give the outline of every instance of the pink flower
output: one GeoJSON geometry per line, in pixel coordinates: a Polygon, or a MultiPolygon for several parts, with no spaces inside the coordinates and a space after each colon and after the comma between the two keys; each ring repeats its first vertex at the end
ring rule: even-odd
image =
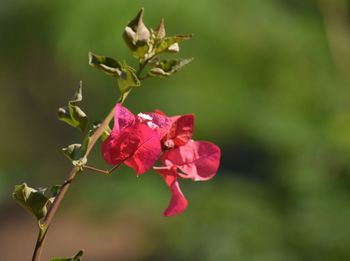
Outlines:
{"type": "Polygon", "coordinates": [[[192,138],[194,126],[194,116],[191,114],[179,116],[168,117],[163,113],[157,110],[153,112],[145,113],[140,113],[136,116],[120,104],[116,104],[114,119],[114,126],[110,136],[102,143],[102,154],[105,161],[111,165],[117,165],[123,163],[135,170],[138,176],[151,168],[160,157],[163,166],[159,167],[153,167],[156,172],[163,177],[166,183],[170,188],[172,195],[168,208],[164,212],[164,216],[172,216],[183,212],[187,207],[188,203],[181,190],[179,185],[178,178],[191,179],[195,181],[205,181],[214,177],[218,169],[220,161],[220,149],[215,144],[205,141],[193,141],[192,138]]]}

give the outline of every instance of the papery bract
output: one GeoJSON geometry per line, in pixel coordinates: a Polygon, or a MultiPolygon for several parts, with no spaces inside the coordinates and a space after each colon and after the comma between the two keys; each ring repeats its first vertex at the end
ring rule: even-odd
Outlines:
{"type": "Polygon", "coordinates": [[[166,134],[167,134],[172,124],[172,120],[163,113],[157,110],[155,112],[151,112],[143,113],[138,114],[139,117],[138,117],[141,122],[146,122],[149,127],[157,131],[158,134],[161,140],[166,134]]]}
{"type": "Polygon", "coordinates": [[[124,163],[135,170],[138,175],[144,173],[153,166],[158,159],[161,152],[161,147],[159,137],[157,132],[146,125],[138,123],[132,133],[133,136],[137,136],[139,138],[139,142],[137,147],[132,156],[126,159],[124,163]]]}
{"type": "Polygon", "coordinates": [[[102,143],[102,155],[106,162],[111,165],[117,165],[123,162],[135,170],[138,175],[145,172],[155,164],[161,152],[160,138],[157,132],[146,124],[140,121],[128,110],[118,103],[116,107],[114,118],[114,127],[109,137],[102,143]]]}
{"type": "Polygon", "coordinates": [[[194,126],[194,115],[192,114],[187,114],[189,115],[175,116],[171,117],[172,123],[171,127],[169,130],[167,134],[163,139],[163,143],[166,147],[170,148],[182,146],[186,144],[192,138],[194,126]]]}
{"type": "Polygon", "coordinates": [[[114,131],[116,135],[117,134],[122,130],[125,128],[132,126],[135,122],[136,118],[134,114],[132,114],[129,110],[124,107],[119,103],[117,103],[115,107],[114,120],[113,133],[114,131]]]}
{"type": "Polygon", "coordinates": [[[187,208],[188,202],[186,198],[184,196],[179,186],[179,184],[177,180],[177,173],[175,168],[154,167],[155,171],[162,176],[163,176],[165,181],[169,187],[171,191],[172,195],[170,202],[167,208],[164,212],[164,216],[171,216],[176,215],[181,213],[187,208]]]}
{"type": "Polygon", "coordinates": [[[178,175],[184,178],[190,178],[196,181],[203,181],[211,179],[216,173],[218,169],[220,161],[220,151],[219,147],[212,143],[204,141],[190,141],[183,146],[170,150],[164,153],[162,157],[162,162],[169,166],[174,166],[179,169],[186,174],[178,173],[178,175]]]}
{"type": "Polygon", "coordinates": [[[170,216],[178,214],[184,211],[187,207],[188,203],[181,190],[180,189],[177,179],[179,177],[192,179],[196,181],[203,181],[208,180],[215,176],[219,166],[220,158],[220,149],[215,144],[204,141],[195,141],[191,140],[184,145],[167,151],[163,155],[161,159],[162,162],[165,166],[153,168],[157,173],[164,177],[165,181],[171,190],[172,196],[168,207],[163,214],[166,216],[170,216]]]}

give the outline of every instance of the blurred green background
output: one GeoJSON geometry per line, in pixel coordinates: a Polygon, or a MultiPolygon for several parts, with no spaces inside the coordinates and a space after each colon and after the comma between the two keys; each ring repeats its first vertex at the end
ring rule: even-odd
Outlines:
{"type": "MultiPolygon", "coordinates": [[[[154,28],[164,16],[168,34],[194,33],[194,38],[181,44],[180,58],[195,57],[195,61],[169,79],[151,79],[144,82],[142,88],[135,89],[126,101],[126,106],[136,113],[158,108],[170,115],[196,113],[195,139],[213,141],[222,148],[221,168],[214,180],[204,183],[181,180],[182,189],[189,201],[189,207],[182,215],[170,218],[160,216],[171,198],[167,186],[155,173],[150,172],[138,178],[125,167],[110,177],[92,174],[79,174],[67,195],[52,225],[44,252],[43,261],[53,256],[71,256],[81,248],[86,250],[85,260],[239,260],[274,261],[315,260],[319,261],[350,260],[350,105],[349,101],[350,67],[350,2],[343,0],[246,0],[140,1],[78,0],[72,1],[17,0],[1,1],[0,14],[0,116],[1,120],[0,137],[0,243],[1,260],[29,260],[36,237],[35,222],[10,198],[14,185],[25,181],[35,187],[48,187],[63,181],[71,166],[59,149],[82,139],[79,132],[56,120],[56,110],[72,96],[81,79],[84,86],[84,108],[92,121],[102,119],[117,100],[118,92],[114,81],[88,65],[87,53],[91,51],[136,65],[121,37],[122,29],[141,7],[145,7],[145,24],[154,28]]],[[[89,161],[92,165],[107,168],[100,158],[98,145],[89,161]]]]}

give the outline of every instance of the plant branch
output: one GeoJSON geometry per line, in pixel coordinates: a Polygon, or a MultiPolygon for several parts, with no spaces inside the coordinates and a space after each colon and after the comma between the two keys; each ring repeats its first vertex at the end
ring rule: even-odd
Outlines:
{"type": "Polygon", "coordinates": [[[71,183],[76,175],[79,171],[79,167],[73,167],[68,176],[67,179],[62,186],[58,194],[53,202],[51,207],[48,212],[41,224],[39,226],[39,232],[38,237],[34,251],[32,259],[32,261],[36,261],[40,260],[41,255],[48,229],[55,214],[68,189],[71,183]]]}
{"type": "MultiPolygon", "coordinates": [[[[32,261],[39,261],[41,256],[48,229],[56,212],[68,189],[71,183],[74,179],[76,175],[80,170],[80,167],[74,166],[71,170],[66,180],[62,186],[58,194],[55,198],[46,216],[41,224],[38,237],[33,254],[32,261]]],[[[85,157],[89,155],[92,149],[96,142],[112,119],[114,114],[114,108],[113,108],[96,131],[91,137],[85,157]]]]}
{"type": "MultiPolygon", "coordinates": [[[[74,166],[69,173],[67,178],[59,191],[58,195],[55,198],[47,214],[43,220],[39,225],[39,232],[35,247],[32,258],[32,261],[39,261],[41,256],[46,237],[48,230],[53,218],[57,211],[65,195],[69,188],[77,173],[81,171],[81,167],[77,166],[74,166]]],[[[91,137],[85,156],[87,158],[97,141],[102,134],[113,118],[115,109],[113,108],[106,117],[103,121],[99,127],[91,137]]],[[[116,170],[120,165],[120,163],[108,171],[99,170],[93,167],[85,166],[83,168],[101,172],[105,174],[109,174],[116,170]]],[[[139,69],[137,75],[139,78],[148,61],[139,64],[139,69]]]]}
{"type": "Polygon", "coordinates": [[[99,173],[106,175],[108,175],[111,173],[107,170],[104,170],[93,167],[92,166],[84,165],[83,169],[86,170],[84,169],[99,173]]]}
{"type": "Polygon", "coordinates": [[[47,229],[45,229],[39,225],[39,231],[38,236],[32,258],[33,261],[36,260],[40,260],[42,250],[41,252],[41,250],[45,241],[42,239],[44,239],[46,235],[47,229]]]}

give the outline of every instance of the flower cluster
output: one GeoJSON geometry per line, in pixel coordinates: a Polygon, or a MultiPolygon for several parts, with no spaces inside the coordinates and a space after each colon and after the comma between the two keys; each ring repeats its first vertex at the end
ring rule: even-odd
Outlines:
{"type": "Polygon", "coordinates": [[[205,141],[196,141],[192,140],[193,129],[194,125],[194,117],[192,114],[169,117],[157,110],[149,113],[140,113],[136,116],[118,102],[115,109],[113,130],[109,136],[102,144],[102,154],[105,161],[111,165],[117,165],[122,163],[134,169],[138,175],[144,173],[152,167],[158,174],[162,176],[172,192],[172,197],[168,207],[163,214],[167,216],[177,215],[186,209],[188,202],[181,191],[177,178],[193,179],[195,181],[203,181],[208,180],[215,176],[219,166],[220,158],[220,151],[219,147],[212,143],[205,141]],[[161,166],[155,168],[154,165],[160,157],[161,166]]]}

